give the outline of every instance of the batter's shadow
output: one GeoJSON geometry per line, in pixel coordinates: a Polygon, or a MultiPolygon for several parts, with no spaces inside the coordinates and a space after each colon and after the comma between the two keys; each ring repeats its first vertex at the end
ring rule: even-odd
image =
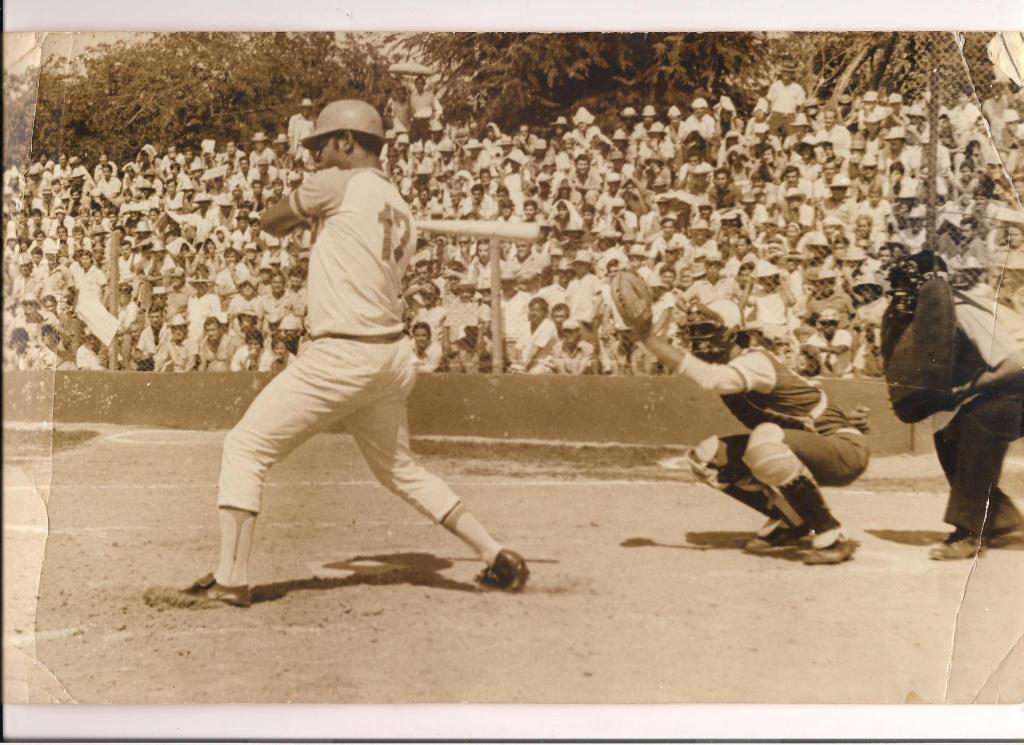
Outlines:
{"type": "MultiPolygon", "coordinates": [[[[741,552],[747,543],[757,535],[753,532],[731,531],[705,531],[701,532],[687,532],[685,536],[686,544],[675,544],[661,543],[648,538],[639,537],[627,539],[621,542],[620,546],[626,548],[636,548],[649,547],[699,551],[716,550],[729,550],[741,552]]],[[[799,552],[794,549],[759,555],[759,558],[765,558],[789,561],[802,561],[799,552]]]]}
{"type": "Polygon", "coordinates": [[[327,591],[362,585],[378,586],[399,585],[409,585],[455,591],[477,593],[486,591],[476,585],[459,581],[443,576],[440,572],[454,566],[451,561],[427,553],[409,552],[356,557],[323,564],[325,570],[352,573],[343,577],[318,577],[280,581],[251,587],[252,604],[277,601],[294,592],[307,591],[327,591]]]}

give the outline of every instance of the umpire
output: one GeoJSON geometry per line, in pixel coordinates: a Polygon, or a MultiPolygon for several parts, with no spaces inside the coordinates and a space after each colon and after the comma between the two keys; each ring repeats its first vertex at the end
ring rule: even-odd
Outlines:
{"type": "Polygon", "coordinates": [[[920,324],[919,335],[943,344],[949,353],[946,357],[948,387],[934,385],[934,381],[921,381],[917,395],[931,398],[918,414],[932,413],[936,453],[951,489],[944,520],[955,528],[942,544],[932,549],[929,556],[936,561],[974,558],[986,547],[1002,546],[1024,528],[1024,517],[999,485],[1003,464],[1010,444],[1021,438],[1024,415],[1024,350],[998,320],[998,306],[956,289],[950,289],[944,278],[946,266],[940,257],[921,251],[895,267],[890,277],[893,298],[884,323],[883,355],[886,359],[886,373],[897,414],[901,414],[900,394],[891,387],[899,376],[900,352],[913,344],[915,324],[920,324]]]}

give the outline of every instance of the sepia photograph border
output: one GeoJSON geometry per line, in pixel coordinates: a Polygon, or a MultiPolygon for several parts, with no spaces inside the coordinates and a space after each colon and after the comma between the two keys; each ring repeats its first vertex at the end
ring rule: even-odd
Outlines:
{"type": "MultiPolygon", "coordinates": [[[[1022,705],[996,707],[683,705],[675,706],[489,706],[467,705],[422,706],[176,706],[172,707],[94,706],[63,707],[4,706],[4,737],[10,740],[352,740],[538,740],[542,739],[605,740],[849,740],[1002,741],[1021,738],[1022,705]]],[[[339,31],[520,30],[570,31],[699,30],[916,30],[1011,30],[1024,28],[1024,5],[1004,2],[911,2],[900,4],[876,0],[825,7],[825,2],[736,2],[698,3],[591,0],[552,7],[534,2],[468,7],[454,0],[435,0],[429,5],[401,0],[386,4],[345,1],[307,0],[300,14],[288,3],[246,0],[212,3],[189,0],[161,7],[107,0],[68,7],[51,0],[5,2],[5,31],[335,30],[339,31]]]]}

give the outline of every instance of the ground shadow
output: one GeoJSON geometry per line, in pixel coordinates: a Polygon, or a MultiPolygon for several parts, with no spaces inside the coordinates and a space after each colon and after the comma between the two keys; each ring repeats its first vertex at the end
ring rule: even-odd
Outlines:
{"type": "Polygon", "coordinates": [[[882,540],[917,547],[922,547],[942,543],[946,538],[948,534],[940,531],[920,530],[899,530],[877,529],[866,529],[866,533],[882,540]]]}
{"type": "MultiPolygon", "coordinates": [[[[756,537],[755,533],[743,531],[704,531],[702,532],[687,532],[686,536],[687,543],[704,550],[726,550],[741,551],[750,540],[756,537]]],[[[801,561],[801,550],[796,546],[776,550],[770,553],[758,554],[759,557],[789,561],[801,561]]]]}
{"type": "Polygon", "coordinates": [[[620,544],[621,547],[629,548],[652,547],[689,550],[706,550],[711,547],[704,546],[683,544],[673,544],[661,543],[649,538],[639,537],[636,537],[623,540],[620,544]]]}
{"type": "MultiPolygon", "coordinates": [[[[723,531],[707,531],[705,532],[688,532],[685,536],[687,543],[683,544],[671,544],[661,543],[649,538],[639,537],[626,539],[620,543],[621,547],[629,548],[652,547],[701,551],[712,550],[727,550],[742,551],[747,542],[754,538],[756,534],[749,532],[723,531]]],[[[798,548],[794,547],[790,549],[784,549],[762,556],[769,558],[796,561],[800,561],[800,554],[798,548]]]]}
{"type": "Polygon", "coordinates": [[[453,580],[443,576],[440,572],[453,566],[452,562],[427,553],[410,552],[356,557],[325,564],[323,568],[335,571],[352,571],[351,575],[343,577],[308,578],[282,581],[256,586],[251,589],[253,604],[280,600],[292,592],[303,591],[325,591],[360,585],[399,585],[404,584],[465,592],[483,592],[483,589],[473,584],[453,580]]]}

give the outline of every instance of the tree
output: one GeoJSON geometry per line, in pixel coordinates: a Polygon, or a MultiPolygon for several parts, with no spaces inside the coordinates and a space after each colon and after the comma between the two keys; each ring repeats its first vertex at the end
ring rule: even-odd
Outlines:
{"type": "Polygon", "coordinates": [[[617,34],[484,33],[452,34],[425,33],[412,35],[401,44],[439,73],[442,102],[449,117],[457,121],[495,122],[504,127],[518,123],[547,124],[558,114],[570,115],[580,104],[604,120],[627,103],[653,103],[663,110],[673,103],[684,107],[696,95],[726,95],[747,97],[740,83],[755,68],[768,40],[764,34],[710,34],[688,33],[617,34]]]}
{"type": "Polygon", "coordinates": [[[185,34],[155,34],[142,42],[102,45],[71,61],[55,57],[47,61],[39,73],[32,143],[32,157],[55,157],[73,140],[75,154],[94,157],[103,152],[118,160],[132,159],[144,143],[197,146],[201,139],[247,138],[256,131],[280,132],[301,98],[308,96],[319,102],[354,95],[382,106],[387,95],[388,61],[365,35],[348,35],[340,44],[333,33],[189,33],[185,34]]]}

